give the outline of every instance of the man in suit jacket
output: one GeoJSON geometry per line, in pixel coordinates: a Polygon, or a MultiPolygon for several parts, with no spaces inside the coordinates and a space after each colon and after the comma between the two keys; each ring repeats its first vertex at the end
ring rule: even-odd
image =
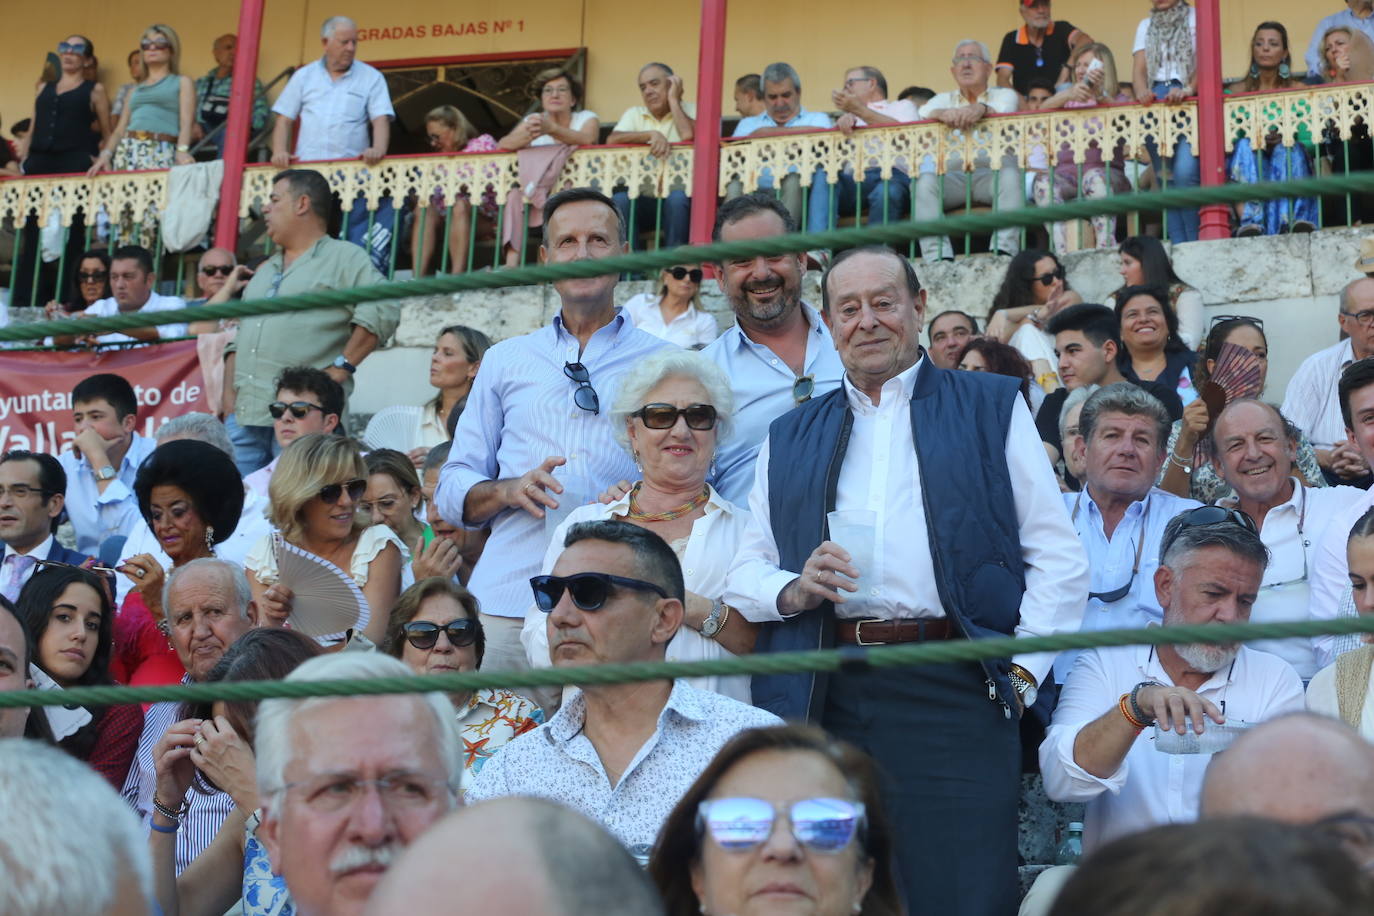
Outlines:
{"type": "Polygon", "coordinates": [[[4,553],[0,565],[0,593],[13,602],[35,570],[37,559],[79,565],[89,560],[87,556],[65,548],[56,541],[55,534],[64,508],[67,476],[59,461],[51,455],[13,449],[0,456],[0,538],[4,543],[4,553]]]}

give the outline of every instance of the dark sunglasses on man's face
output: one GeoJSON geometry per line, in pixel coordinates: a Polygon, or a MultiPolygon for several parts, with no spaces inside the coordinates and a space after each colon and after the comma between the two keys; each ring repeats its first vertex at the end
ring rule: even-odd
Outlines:
{"type": "Polygon", "coordinates": [[[691,269],[679,266],[669,269],[668,273],[676,280],[690,279],[690,282],[694,284],[700,284],[703,277],[703,271],[697,268],[691,269]]]}
{"type": "Polygon", "coordinates": [[[548,613],[555,608],[566,590],[577,608],[584,611],[596,611],[603,607],[614,586],[655,593],[664,598],[668,597],[666,591],[658,585],[642,580],[601,573],[589,572],[565,577],[546,575],[535,576],[529,580],[533,591],[536,604],[541,611],[548,613]]]}
{"type": "Polygon", "coordinates": [[[1033,277],[1032,283],[1038,282],[1047,287],[1052,286],[1056,280],[1063,280],[1065,277],[1065,269],[1061,266],[1047,274],[1033,277]]]}
{"type": "Polygon", "coordinates": [[[318,491],[319,498],[328,505],[336,505],[346,490],[351,501],[355,503],[359,501],[366,491],[367,481],[359,478],[341,483],[336,483],[324,486],[318,491]]]}
{"type": "Polygon", "coordinates": [[[235,267],[228,265],[202,265],[199,271],[207,276],[219,276],[228,277],[233,271],[235,267]]]}
{"type": "Polygon", "coordinates": [[[269,413],[273,419],[280,419],[288,410],[294,418],[301,419],[306,418],[311,410],[318,410],[323,414],[323,407],[304,401],[285,402],[281,401],[275,401],[268,405],[269,413]]]}
{"type": "Polygon", "coordinates": [[[654,403],[645,405],[631,416],[638,417],[648,429],[672,429],[680,416],[684,418],[688,427],[694,430],[710,430],[714,428],[717,418],[717,410],[710,404],[694,404],[680,409],[670,404],[654,403]]]}
{"type": "Polygon", "coordinates": [[[405,624],[402,629],[408,643],[416,649],[428,650],[434,647],[437,643],[440,632],[445,633],[450,644],[455,647],[465,647],[473,645],[476,639],[476,621],[467,618],[453,620],[441,626],[432,622],[416,621],[405,624]]]}
{"type": "Polygon", "coordinates": [[[104,283],[108,278],[108,272],[103,271],[85,272],[79,271],[77,274],[78,281],[84,283],[104,283]]]}

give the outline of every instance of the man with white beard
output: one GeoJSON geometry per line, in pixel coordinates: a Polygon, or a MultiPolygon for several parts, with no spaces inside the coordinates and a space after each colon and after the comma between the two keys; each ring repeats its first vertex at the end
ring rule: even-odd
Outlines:
{"type": "MultiPolygon", "coordinates": [[[[1207,764],[1228,729],[1247,726],[1303,707],[1303,684],[1291,666],[1280,658],[1235,643],[1113,647],[1080,653],[1065,684],[1039,755],[1046,791],[1053,800],[1087,802],[1083,843],[1085,853],[1119,837],[1162,823],[1191,821],[1197,818],[1199,794],[1207,764]],[[1201,751],[1167,747],[1197,739],[1201,751]]],[[[1165,528],[1153,584],[1167,626],[1246,622],[1261,586],[1269,555],[1250,517],[1233,509],[1206,505],[1177,514],[1165,528]]]]}

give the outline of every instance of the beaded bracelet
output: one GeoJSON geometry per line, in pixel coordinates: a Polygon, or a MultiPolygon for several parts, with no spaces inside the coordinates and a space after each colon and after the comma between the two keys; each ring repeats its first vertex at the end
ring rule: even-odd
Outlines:
{"type": "Polygon", "coordinates": [[[181,810],[173,810],[164,804],[154,795],[152,802],[152,806],[155,812],[162,815],[165,818],[179,824],[182,815],[185,811],[187,806],[183,803],[181,810]]]}
{"type": "Polygon", "coordinates": [[[1136,731],[1138,733],[1144,730],[1146,725],[1134,717],[1129,707],[1128,703],[1131,696],[1127,693],[1120,696],[1119,703],[1119,709],[1123,716],[1136,731]]]}

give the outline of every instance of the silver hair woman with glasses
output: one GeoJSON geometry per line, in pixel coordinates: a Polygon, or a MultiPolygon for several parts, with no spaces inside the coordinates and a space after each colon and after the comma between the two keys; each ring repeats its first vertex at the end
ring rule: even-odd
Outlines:
{"type": "MultiPolygon", "coordinates": [[[[576,523],[612,519],[622,520],[654,532],[671,546],[681,562],[687,591],[684,624],[666,648],[668,661],[690,661],[728,657],[753,651],[755,628],[722,602],[726,574],[742,538],[748,514],[724,499],[706,482],[718,444],[731,433],[734,403],[729,381],[720,367],[692,351],[668,350],[645,359],[624,377],[611,412],[611,424],[620,443],[632,454],[642,476],[623,497],[609,504],[594,503],[574,510],[553,533],[540,572],[549,574],[562,551],[565,534],[576,523]]],[[[531,664],[542,668],[550,665],[544,613],[530,605],[521,637],[531,664]]],[[[748,677],[690,678],[692,685],[750,703],[748,677]]]]}

